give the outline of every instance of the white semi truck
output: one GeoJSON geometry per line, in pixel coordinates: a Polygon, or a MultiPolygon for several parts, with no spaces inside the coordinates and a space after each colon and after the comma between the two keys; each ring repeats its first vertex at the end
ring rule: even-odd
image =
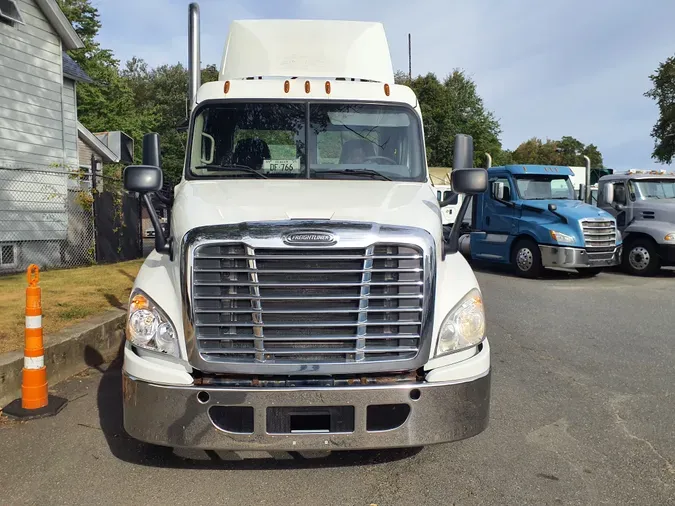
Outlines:
{"type": "MultiPolygon", "coordinates": [[[[440,207],[428,175],[419,102],[410,88],[395,84],[385,32],[380,23],[321,21],[242,21],[231,24],[218,82],[199,84],[199,9],[190,4],[190,112],[185,170],[170,199],[170,233],[155,235],[155,249],[140,268],[130,299],[123,365],[123,415],[125,431],[137,439],[159,446],[222,450],[331,450],[414,447],[472,437],[485,429],[489,418],[491,368],[482,293],[472,270],[457,249],[458,229],[443,239],[440,207]]],[[[157,231],[161,231],[149,197],[162,187],[158,137],[149,133],[144,140],[144,164],[125,168],[125,187],[145,199],[157,231]]],[[[469,195],[487,188],[487,171],[472,167],[472,138],[456,137],[452,189],[469,195]]]]}

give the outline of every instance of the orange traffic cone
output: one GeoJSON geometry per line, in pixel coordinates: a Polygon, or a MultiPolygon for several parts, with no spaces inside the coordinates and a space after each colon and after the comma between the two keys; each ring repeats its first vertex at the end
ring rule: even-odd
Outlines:
{"type": "Polygon", "coordinates": [[[44,351],[42,327],[41,290],[39,286],[39,269],[37,265],[31,264],[27,269],[28,286],[26,290],[25,333],[24,366],[22,372],[22,379],[21,398],[14,401],[4,408],[3,413],[11,418],[24,420],[52,416],[58,413],[65,405],[68,400],[48,394],[47,372],[44,362],[44,351]]]}

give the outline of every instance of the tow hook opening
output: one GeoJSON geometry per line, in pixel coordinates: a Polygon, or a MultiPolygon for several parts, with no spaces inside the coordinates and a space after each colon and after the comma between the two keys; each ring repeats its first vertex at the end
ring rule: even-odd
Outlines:
{"type": "Polygon", "coordinates": [[[371,432],[393,430],[403,425],[407,420],[411,410],[409,404],[388,404],[386,405],[370,405],[367,409],[367,424],[366,431],[371,432]]]}
{"type": "Polygon", "coordinates": [[[245,407],[235,406],[212,406],[208,411],[209,416],[213,424],[218,428],[226,432],[245,434],[252,434],[254,430],[254,411],[253,407],[243,406],[245,407]]]}
{"type": "Polygon", "coordinates": [[[309,413],[307,414],[294,414],[290,415],[290,432],[293,433],[321,433],[330,432],[330,415],[326,413],[325,414],[317,413],[309,413]]]}
{"type": "Polygon", "coordinates": [[[355,420],[353,406],[336,406],[314,407],[268,407],[266,412],[267,424],[267,432],[271,434],[336,433],[350,433],[354,431],[355,420]]]}

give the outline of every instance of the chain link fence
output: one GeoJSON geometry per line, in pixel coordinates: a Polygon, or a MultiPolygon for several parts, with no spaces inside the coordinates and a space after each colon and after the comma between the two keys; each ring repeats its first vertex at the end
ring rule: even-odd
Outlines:
{"type": "Polygon", "coordinates": [[[105,191],[105,203],[110,203],[102,212],[106,212],[104,228],[113,228],[101,231],[109,235],[120,234],[122,228],[126,227],[121,202],[126,196],[122,189],[120,179],[97,176],[95,182],[86,171],[58,168],[30,168],[0,167],[0,275],[25,271],[32,262],[42,268],[67,268],[93,264],[100,260],[97,250],[97,204],[105,191]]]}

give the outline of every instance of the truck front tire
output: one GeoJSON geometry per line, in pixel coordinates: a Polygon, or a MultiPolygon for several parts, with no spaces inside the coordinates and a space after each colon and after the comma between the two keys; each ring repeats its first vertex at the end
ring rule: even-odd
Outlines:
{"type": "Polygon", "coordinates": [[[622,266],[625,271],[631,274],[639,276],[652,276],[658,273],[660,269],[660,260],[656,246],[650,239],[643,238],[639,238],[630,242],[624,249],[622,261],[622,266]]]}
{"type": "Polygon", "coordinates": [[[538,244],[531,239],[525,238],[517,240],[512,253],[512,263],[518,276],[532,279],[540,277],[543,272],[541,253],[538,244]]]}

